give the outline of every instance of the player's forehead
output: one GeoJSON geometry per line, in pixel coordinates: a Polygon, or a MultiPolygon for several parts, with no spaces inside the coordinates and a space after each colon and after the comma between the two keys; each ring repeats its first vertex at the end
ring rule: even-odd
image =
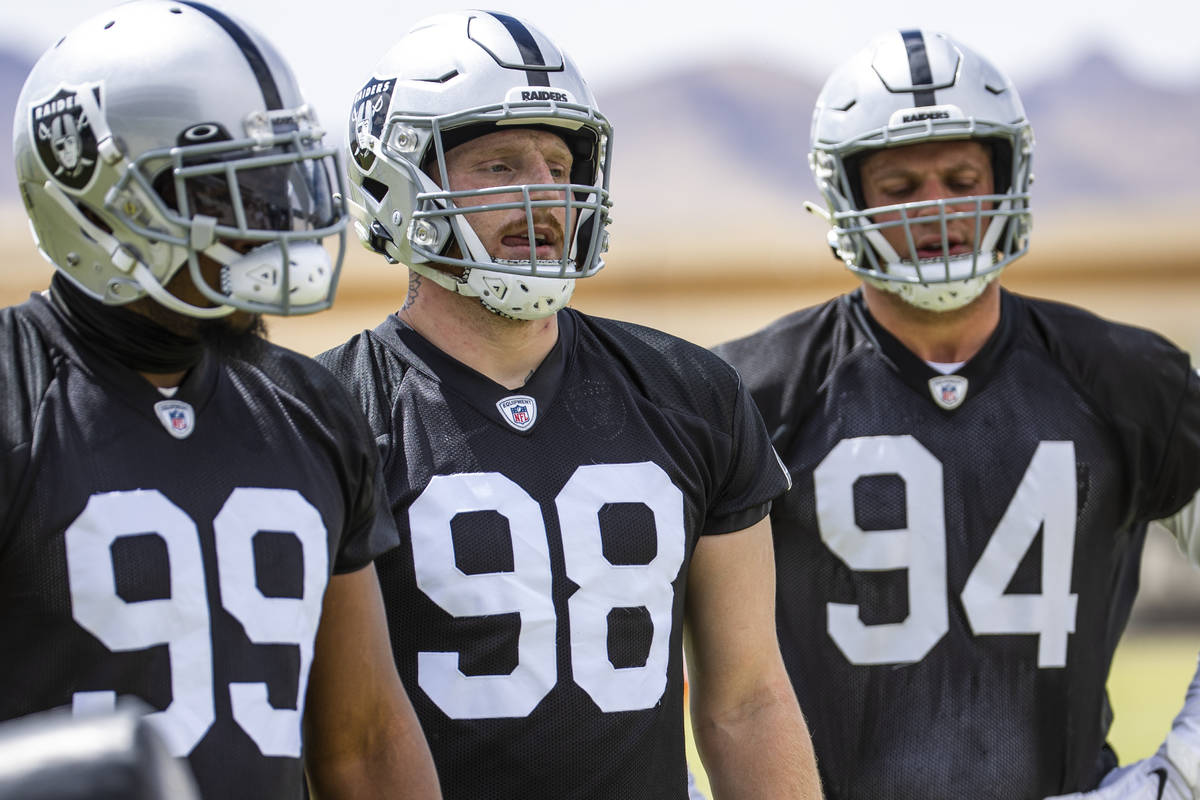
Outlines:
{"type": "Polygon", "coordinates": [[[866,156],[861,163],[861,175],[864,182],[886,174],[918,171],[975,168],[983,170],[990,167],[991,159],[990,151],[985,144],[977,140],[942,140],[925,142],[878,150],[866,156]]]}

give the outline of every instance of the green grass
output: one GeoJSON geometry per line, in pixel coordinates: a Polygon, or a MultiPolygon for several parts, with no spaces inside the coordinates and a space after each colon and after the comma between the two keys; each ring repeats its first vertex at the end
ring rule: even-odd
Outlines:
{"type": "Polygon", "coordinates": [[[1153,754],[1162,742],[1173,718],[1182,705],[1187,687],[1196,670],[1198,652],[1200,648],[1200,633],[1167,635],[1140,634],[1127,636],[1117,650],[1108,686],[1114,710],[1114,721],[1109,740],[1123,763],[1129,763],[1153,754]]]}
{"type": "MultiPolygon", "coordinates": [[[[1153,754],[1162,742],[1174,716],[1182,705],[1186,689],[1196,669],[1200,642],[1200,633],[1178,634],[1141,634],[1125,636],[1117,650],[1109,682],[1109,692],[1114,711],[1114,720],[1109,739],[1123,763],[1129,763],[1153,754]]],[[[708,780],[704,773],[688,725],[688,757],[699,787],[710,797],[708,780]]]]}

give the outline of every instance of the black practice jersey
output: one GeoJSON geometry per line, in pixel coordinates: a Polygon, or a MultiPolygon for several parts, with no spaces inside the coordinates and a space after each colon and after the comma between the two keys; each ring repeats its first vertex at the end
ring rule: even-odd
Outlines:
{"type": "Polygon", "coordinates": [[[205,798],[300,798],[303,791],[300,720],[323,597],[330,575],[358,570],[399,541],[379,490],[378,456],[359,410],[327,371],[300,355],[270,345],[256,364],[205,354],[170,401],[139,375],[79,341],[50,300],[36,294],[25,304],[0,311],[0,388],[0,618],[0,720],[65,705],[81,712],[110,709],[124,696],[136,696],[153,708],[152,716],[174,755],[187,756],[205,798]]]}
{"type": "Polygon", "coordinates": [[[795,484],[771,511],[776,546],[778,626],[783,654],[812,731],[825,791],[831,800],[958,800],[963,797],[1026,800],[1093,787],[1115,760],[1105,744],[1111,716],[1104,690],[1112,657],[1136,592],[1141,549],[1148,521],[1171,514],[1192,498],[1200,481],[1200,387],[1186,355],[1155,334],[1102,320],[1077,308],[1003,293],[1001,324],[982,350],[953,376],[941,376],[871,320],[858,292],[779,320],[758,334],[718,347],[749,384],[795,484]]]}
{"type": "Polygon", "coordinates": [[[703,349],[656,331],[567,311],[559,312],[560,340],[526,386],[507,390],[441,353],[395,317],[319,358],[356,389],[382,449],[385,475],[403,545],[378,562],[398,668],[424,726],[447,799],[686,798],[681,636],[687,569],[698,536],[738,531],[762,519],[787,483],[752,402],[732,369],[703,349]]]}

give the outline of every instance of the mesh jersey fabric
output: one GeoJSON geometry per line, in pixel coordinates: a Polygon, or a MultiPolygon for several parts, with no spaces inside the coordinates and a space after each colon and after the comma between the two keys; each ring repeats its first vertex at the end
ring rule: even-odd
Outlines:
{"type": "Polygon", "coordinates": [[[273,708],[297,709],[300,639],[316,633],[272,636],[273,611],[264,611],[265,602],[304,598],[319,605],[330,575],[358,570],[399,542],[382,494],[378,455],[360,412],[329,373],[305,357],[268,344],[256,363],[206,354],[173,397],[195,410],[190,436],[177,439],[153,410],[163,396],[141,376],[72,336],[55,305],[41,295],[0,312],[0,383],[6,394],[0,425],[0,637],[6,644],[0,658],[0,719],[62,706],[106,692],[136,696],[158,711],[171,707],[160,727],[197,740],[183,745],[204,797],[302,797],[304,778],[300,757],[266,755],[248,732],[263,721],[235,719],[231,697],[235,685],[262,685],[273,708]]]}
{"type": "Polygon", "coordinates": [[[859,292],[784,317],[755,334],[717,347],[749,385],[794,483],[772,511],[777,570],[777,622],[784,658],[812,732],[824,789],[830,800],[937,800],[964,796],[1024,800],[1092,788],[1116,760],[1104,741],[1112,718],[1104,687],[1115,647],[1130,614],[1147,522],[1170,514],[1193,497],[1200,478],[1200,387],[1186,355],[1157,335],[1103,320],[1081,309],[1003,292],[1000,326],[980,352],[958,371],[965,393],[956,408],[942,408],[931,393],[936,373],[873,321],[859,292]]]}
{"type": "Polygon", "coordinates": [[[431,745],[446,798],[687,798],[683,727],[681,633],[688,565],[699,536],[737,532],[762,519],[787,484],[759,418],[733,370],[702,348],[645,327],[585,316],[569,309],[558,313],[559,342],[524,387],[511,392],[440,352],[394,316],[318,358],[358,394],[383,453],[385,475],[403,545],[378,562],[396,662],[431,745]],[[505,418],[496,403],[518,396],[534,423],[524,431],[505,418]]]}

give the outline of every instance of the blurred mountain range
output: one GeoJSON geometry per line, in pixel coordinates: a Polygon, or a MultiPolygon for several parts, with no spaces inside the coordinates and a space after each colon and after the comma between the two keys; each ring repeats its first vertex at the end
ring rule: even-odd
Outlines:
{"type": "MultiPolygon", "coordinates": [[[[754,248],[765,238],[779,237],[773,250],[793,249],[797,224],[823,233],[824,223],[801,212],[802,200],[820,201],[806,163],[811,112],[822,81],[748,64],[722,64],[681,71],[649,83],[623,87],[600,95],[601,106],[615,126],[614,231],[651,235],[664,223],[720,241],[721,247],[754,248]]],[[[1059,73],[1018,88],[1035,131],[1034,208],[1037,219],[1092,216],[1113,219],[1172,213],[1184,206],[1200,207],[1200,83],[1183,91],[1139,83],[1105,53],[1093,52],[1059,73]]]]}
{"type": "MultiPolygon", "coordinates": [[[[786,236],[795,227],[803,199],[818,200],[806,163],[810,116],[821,80],[750,63],[725,63],[694,67],[637,84],[613,87],[599,93],[601,107],[614,124],[614,235],[638,240],[670,230],[675,237],[715,239],[736,248],[752,248],[765,237],[786,236]]],[[[1200,207],[1200,159],[1196,151],[1200,126],[1200,84],[1185,90],[1156,87],[1135,80],[1104,53],[1094,52],[1065,70],[1019,88],[1035,131],[1035,211],[1040,215],[1099,213],[1109,216],[1150,213],[1182,203],[1200,207]]],[[[15,53],[0,51],[0,108],[8,121],[31,61],[15,53]]],[[[0,123],[0,206],[17,203],[11,154],[11,126],[0,123]]]]}

